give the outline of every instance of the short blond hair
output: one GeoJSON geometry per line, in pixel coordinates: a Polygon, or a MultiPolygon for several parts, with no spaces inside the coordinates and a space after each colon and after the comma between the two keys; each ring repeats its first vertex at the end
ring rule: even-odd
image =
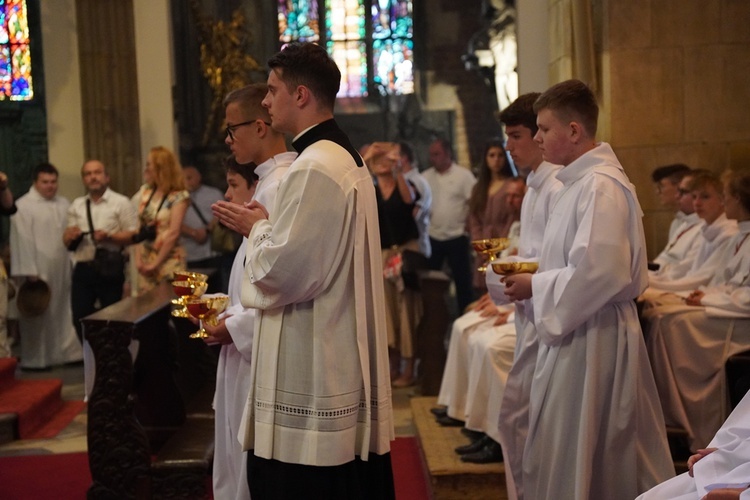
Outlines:
{"type": "Polygon", "coordinates": [[[586,84],[579,80],[572,79],[553,85],[538,97],[533,106],[534,112],[538,114],[542,109],[550,109],[564,121],[575,121],[581,124],[588,135],[592,138],[596,136],[598,121],[599,108],[594,94],[586,84]]]}

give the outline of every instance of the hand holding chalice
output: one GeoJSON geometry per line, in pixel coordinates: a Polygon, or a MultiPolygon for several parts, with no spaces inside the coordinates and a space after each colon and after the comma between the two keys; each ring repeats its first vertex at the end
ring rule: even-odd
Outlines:
{"type": "Polygon", "coordinates": [[[538,270],[539,264],[537,261],[525,260],[521,260],[517,257],[507,258],[493,261],[490,265],[493,272],[502,276],[500,281],[505,283],[505,293],[511,301],[530,299],[532,294],[531,281],[531,275],[538,270]]]}
{"type": "Polygon", "coordinates": [[[188,298],[186,306],[190,315],[198,319],[200,323],[200,329],[196,332],[190,335],[190,338],[198,338],[203,339],[209,336],[207,332],[203,327],[204,320],[209,325],[214,326],[218,325],[217,316],[225,310],[229,304],[229,296],[221,294],[211,294],[196,298],[188,298]]]}

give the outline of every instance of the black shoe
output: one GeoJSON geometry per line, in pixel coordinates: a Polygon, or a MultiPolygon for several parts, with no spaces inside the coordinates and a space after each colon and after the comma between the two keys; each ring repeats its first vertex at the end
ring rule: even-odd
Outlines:
{"type": "Polygon", "coordinates": [[[447,415],[435,418],[436,420],[441,426],[452,427],[461,427],[465,424],[463,421],[453,418],[447,415]]]}
{"type": "Polygon", "coordinates": [[[436,417],[446,416],[447,414],[447,407],[435,407],[430,409],[430,412],[436,417]]]}
{"type": "Polygon", "coordinates": [[[462,428],[460,432],[465,436],[469,438],[472,442],[479,440],[486,436],[486,434],[482,432],[478,431],[471,430],[465,427],[463,428],[462,428]]]}
{"type": "Polygon", "coordinates": [[[465,445],[459,446],[455,448],[455,452],[460,455],[463,455],[471,453],[475,453],[483,449],[492,439],[485,435],[484,437],[465,445]]]}
{"type": "Polygon", "coordinates": [[[473,463],[482,464],[503,462],[502,450],[500,444],[491,439],[490,442],[479,451],[474,453],[465,454],[461,456],[461,461],[469,463],[473,463]]]}

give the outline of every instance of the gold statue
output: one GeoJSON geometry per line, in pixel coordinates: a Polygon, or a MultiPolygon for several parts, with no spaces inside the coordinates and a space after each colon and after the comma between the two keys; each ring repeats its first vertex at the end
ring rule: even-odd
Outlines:
{"type": "Polygon", "coordinates": [[[230,22],[215,21],[203,12],[197,0],[190,0],[190,6],[196,19],[200,43],[200,61],[202,72],[210,87],[213,95],[210,112],[204,131],[202,145],[207,145],[213,136],[222,129],[223,117],[222,101],[225,95],[231,91],[251,83],[251,72],[263,70],[254,58],[246,53],[245,48],[250,36],[245,26],[245,18],[240,9],[234,11],[230,22]]]}

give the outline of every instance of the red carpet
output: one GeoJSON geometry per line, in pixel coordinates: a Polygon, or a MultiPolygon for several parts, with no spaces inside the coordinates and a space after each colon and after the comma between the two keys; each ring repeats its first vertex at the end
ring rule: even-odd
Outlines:
{"type": "MultiPolygon", "coordinates": [[[[75,500],[84,499],[91,482],[87,455],[83,453],[4,457],[0,457],[0,496],[5,500],[33,500],[42,499],[75,500]]],[[[402,437],[392,442],[392,462],[397,500],[429,500],[426,478],[416,437],[402,437]]]]}
{"type": "Polygon", "coordinates": [[[83,453],[65,454],[5,457],[0,457],[0,496],[5,500],[35,500],[42,499],[81,500],[86,498],[86,492],[91,483],[87,454],[83,453]]]}
{"type": "Polygon", "coordinates": [[[18,438],[23,439],[39,439],[55,437],[86,405],[80,401],[63,401],[61,397],[62,381],[55,379],[17,380],[14,376],[16,361],[13,357],[0,359],[0,413],[10,413],[18,415],[18,438]]]}
{"type": "Polygon", "coordinates": [[[397,500],[426,500],[430,498],[428,491],[425,468],[422,459],[417,439],[413,437],[400,437],[391,443],[391,456],[395,487],[397,500]]]}

